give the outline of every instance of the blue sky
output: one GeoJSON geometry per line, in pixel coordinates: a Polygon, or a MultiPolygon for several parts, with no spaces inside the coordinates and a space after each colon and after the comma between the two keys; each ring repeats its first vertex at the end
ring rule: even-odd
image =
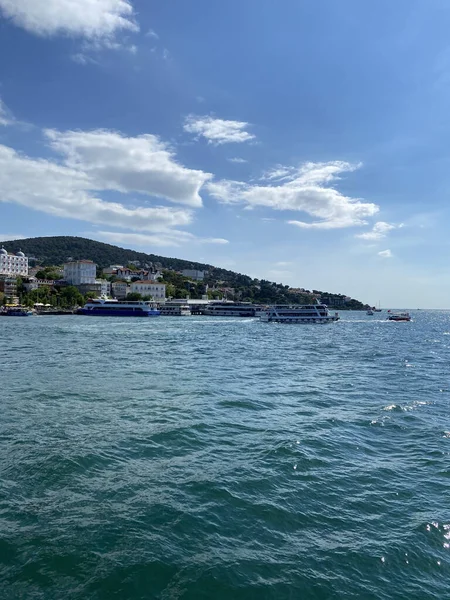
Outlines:
{"type": "Polygon", "coordinates": [[[0,239],[49,235],[79,235],[149,252],[207,262],[290,285],[346,293],[367,302],[398,307],[450,307],[448,255],[449,189],[450,7],[446,0],[362,2],[358,0],[290,0],[164,1],[142,0],[56,0],[40,5],[34,0],[0,0],[0,239]]]}

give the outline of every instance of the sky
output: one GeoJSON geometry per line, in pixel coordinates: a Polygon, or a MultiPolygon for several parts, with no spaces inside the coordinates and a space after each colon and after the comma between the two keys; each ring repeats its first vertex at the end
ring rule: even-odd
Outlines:
{"type": "Polygon", "coordinates": [[[346,294],[368,303],[397,308],[450,308],[449,245],[450,139],[450,3],[446,0],[381,0],[371,3],[358,0],[229,0],[220,3],[209,0],[57,0],[0,0],[0,240],[57,235],[77,235],[151,253],[203,262],[292,286],[346,294]]]}

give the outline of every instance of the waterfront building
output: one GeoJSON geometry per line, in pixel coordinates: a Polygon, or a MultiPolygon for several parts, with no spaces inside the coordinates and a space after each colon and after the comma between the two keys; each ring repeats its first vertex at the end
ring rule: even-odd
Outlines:
{"type": "Polygon", "coordinates": [[[79,260],[65,263],[64,266],[64,280],[71,285],[79,286],[89,284],[95,284],[96,280],[96,265],[93,261],[87,260],[79,260]]]}
{"type": "Polygon", "coordinates": [[[145,297],[146,296],[150,296],[156,301],[164,301],[166,297],[166,293],[165,292],[166,288],[165,284],[164,284],[150,280],[144,280],[131,283],[130,289],[132,293],[138,293],[145,297]]]}
{"type": "Polygon", "coordinates": [[[3,246],[0,250],[0,275],[7,276],[14,276],[16,277],[28,275],[28,259],[23,252],[20,251],[16,254],[7,252],[3,246]]]}
{"type": "Polygon", "coordinates": [[[203,281],[205,276],[205,271],[198,270],[194,269],[186,269],[181,271],[181,274],[186,277],[193,279],[197,281],[203,281]]]}
{"type": "Polygon", "coordinates": [[[16,277],[0,277],[0,291],[8,298],[12,298],[17,296],[17,282],[16,277]]]}
{"type": "Polygon", "coordinates": [[[127,283],[122,281],[118,281],[120,282],[114,282],[111,284],[112,292],[113,297],[120,300],[121,299],[125,299],[127,295],[129,292],[129,287],[127,283]]]}

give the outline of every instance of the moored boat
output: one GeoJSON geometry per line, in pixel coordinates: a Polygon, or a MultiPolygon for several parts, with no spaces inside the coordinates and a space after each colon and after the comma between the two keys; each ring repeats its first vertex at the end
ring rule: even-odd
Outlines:
{"type": "Polygon", "coordinates": [[[202,313],[207,316],[236,317],[253,317],[257,316],[257,312],[262,308],[260,306],[251,304],[251,303],[227,301],[214,301],[204,306],[202,313]]]}
{"type": "Polygon", "coordinates": [[[331,316],[327,306],[323,304],[315,304],[313,305],[276,305],[268,307],[261,316],[260,320],[264,322],[293,323],[306,324],[306,323],[319,324],[330,323],[339,320],[338,312],[331,316]]]}
{"type": "Polygon", "coordinates": [[[160,305],[159,308],[161,316],[191,316],[191,310],[189,305],[173,302],[169,302],[160,305]]]}
{"type": "Polygon", "coordinates": [[[4,316],[23,317],[32,316],[33,312],[29,309],[25,307],[19,306],[7,306],[2,308],[0,311],[0,316],[4,316]]]}
{"type": "Polygon", "coordinates": [[[77,315],[90,316],[103,316],[126,317],[150,317],[159,316],[160,312],[153,302],[141,301],[125,301],[98,299],[94,299],[86,303],[84,307],[77,310],[77,315]]]}

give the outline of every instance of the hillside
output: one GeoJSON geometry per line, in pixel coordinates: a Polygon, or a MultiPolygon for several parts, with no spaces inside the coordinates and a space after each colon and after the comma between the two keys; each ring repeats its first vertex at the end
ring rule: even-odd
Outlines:
{"type": "MultiPolygon", "coordinates": [[[[16,252],[20,248],[27,256],[35,258],[37,263],[43,266],[61,265],[69,259],[89,259],[94,261],[101,269],[115,263],[125,265],[133,261],[140,261],[141,265],[157,264],[164,269],[170,269],[178,271],[184,269],[193,269],[204,270],[208,272],[205,282],[211,286],[216,285],[226,286],[235,289],[237,293],[236,297],[243,300],[284,303],[299,303],[312,301],[312,295],[308,294],[288,292],[289,286],[256,279],[236,272],[216,267],[212,265],[140,252],[80,237],[66,236],[56,236],[52,237],[40,237],[7,241],[3,242],[3,246],[10,252],[16,252]]],[[[328,305],[342,306],[342,294],[332,294],[327,292],[322,294],[328,299],[328,305]]],[[[346,307],[357,309],[366,306],[353,299],[346,307]]]]}

